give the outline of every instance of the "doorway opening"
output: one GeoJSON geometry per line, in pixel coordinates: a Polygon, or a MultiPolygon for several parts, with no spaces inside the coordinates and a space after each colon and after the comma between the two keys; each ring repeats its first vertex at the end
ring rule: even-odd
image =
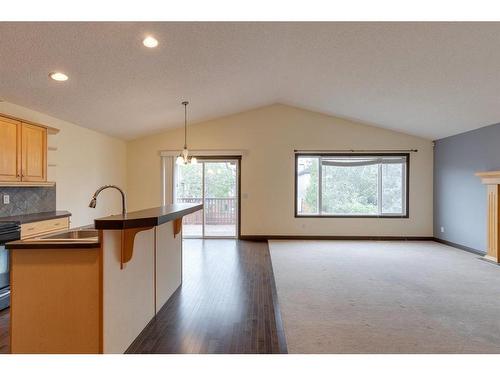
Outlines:
{"type": "Polygon", "coordinates": [[[198,164],[174,165],[174,203],[203,203],[204,209],[183,217],[183,238],[239,238],[240,212],[240,158],[234,157],[206,157],[197,157],[198,164]]]}

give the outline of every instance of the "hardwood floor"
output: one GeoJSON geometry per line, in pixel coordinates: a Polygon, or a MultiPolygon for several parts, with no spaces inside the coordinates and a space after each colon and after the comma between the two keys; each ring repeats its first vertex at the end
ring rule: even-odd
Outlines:
{"type": "MultiPolygon", "coordinates": [[[[183,275],[183,284],[147,327],[128,349],[126,353],[287,353],[286,342],[280,316],[271,262],[267,242],[257,242],[230,240],[191,240],[184,240],[183,275]]],[[[0,312],[0,354],[9,353],[9,308],[0,312]]]]}
{"type": "Polygon", "coordinates": [[[287,353],[286,343],[281,321],[268,246],[266,242],[214,240],[184,240],[183,273],[183,284],[147,327],[129,348],[126,353],[287,353]]]}
{"type": "Polygon", "coordinates": [[[6,309],[0,311],[0,354],[8,354],[10,351],[9,333],[10,317],[10,309],[6,309]]]}

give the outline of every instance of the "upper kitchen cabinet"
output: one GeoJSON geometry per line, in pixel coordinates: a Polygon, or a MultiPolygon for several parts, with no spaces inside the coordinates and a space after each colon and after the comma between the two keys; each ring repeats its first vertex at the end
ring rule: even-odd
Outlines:
{"type": "Polygon", "coordinates": [[[11,185],[28,186],[49,184],[47,181],[47,136],[49,132],[54,133],[58,131],[55,129],[13,118],[0,116],[0,183],[3,185],[11,185]]]}
{"type": "Polygon", "coordinates": [[[0,117],[0,181],[21,181],[21,162],[20,164],[21,156],[21,122],[2,117],[0,117]]]}
{"type": "Polygon", "coordinates": [[[35,181],[46,181],[47,169],[47,129],[38,126],[22,123],[21,126],[21,177],[22,181],[32,182],[35,181]]]}

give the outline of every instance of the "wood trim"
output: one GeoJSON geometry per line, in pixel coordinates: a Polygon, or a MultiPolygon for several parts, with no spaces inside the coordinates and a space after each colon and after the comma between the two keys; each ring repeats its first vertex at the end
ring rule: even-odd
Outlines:
{"type": "Polygon", "coordinates": [[[52,181],[35,181],[31,182],[27,181],[0,181],[0,187],[52,187],[56,185],[56,182],[52,181]]]}
{"type": "Polygon", "coordinates": [[[2,113],[0,113],[0,116],[14,121],[23,122],[32,125],[44,128],[46,128],[49,134],[53,135],[59,133],[60,130],[56,128],[46,125],[32,121],[20,118],[10,115],[2,113]]]}
{"type": "Polygon", "coordinates": [[[427,236],[348,236],[326,235],[241,235],[241,240],[254,241],[283,240],[358,240],[381,241],[433,241],[435,237],[427,236]]]}
{"type": "Polygon", "coordinates": [[[487,253],[486,252],[462,245],[449,241],[434,237],[434,241],[442,244],[456,248],[464,251],[483,256],[487,253]]]}
{"type": "Polygon", "coordinates": [[[487,185],[487,192],[488,196],[487,201],[488,212],[487,213],[488,217],[487,222],[488,227],[487,238],[487,253],[486,257],[490,260],[495,260],[493,261],[499,262],[499,242],[500,238],[499,227],[500,202],[499,195],[499,185],[496,184],[492,185],[487,185]]]}
{"type": "Polygon", "coordinates": [[[482,184],[487,184],[496,185],[500,184],[500,171],[486,171],[482,172],[478,172],[474,174],[481,179],[482,184]]]}
{"type": "Polygon", "coordinates": [[[254,241],[283,240],[357,240],[380,241],[433,241],[478,255],[484,256],[486,252],[462,245],[434,237],[423,237],[401,236],[321,236],[313,235],[309,236],[305,235],[243,235],[241,240],[254,241]]]}
{"type": "Polygon", "coordinates": [[[177,218],[179,219],[175,219],[173,223],[173,229],[174,239],[180,232],[181,234],[182,228],[182,218],[177,218]]]}

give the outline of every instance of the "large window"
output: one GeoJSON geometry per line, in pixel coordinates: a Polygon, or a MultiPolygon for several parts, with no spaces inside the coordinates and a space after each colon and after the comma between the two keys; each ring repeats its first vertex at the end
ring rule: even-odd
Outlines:
{"type": "Polygon", "coordinates": [[[297,154],[295,170],[296,186],[296,216],[357,217],[408,217],[408,193],[409,154],[394,154],[372,155],[359,154],[339,155],[321,155],[297,154]]]}

